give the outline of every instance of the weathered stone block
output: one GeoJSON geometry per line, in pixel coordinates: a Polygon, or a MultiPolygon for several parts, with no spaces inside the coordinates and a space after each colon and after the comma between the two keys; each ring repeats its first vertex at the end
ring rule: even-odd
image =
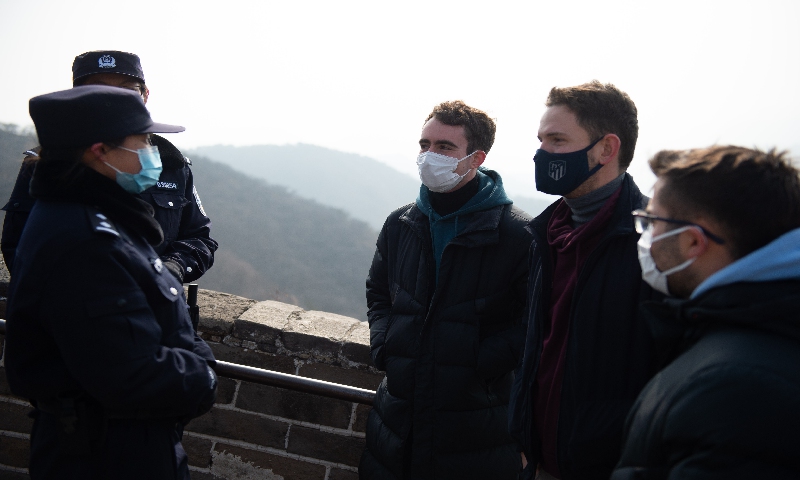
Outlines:
{"type": "Polygon", "coordinates": [[[348,427],[352,403],[278,388],[242,382],[240,386],[236,404],[238,408],[265,414],[345,429],[348,427]]]}
{"type": "Polygon", "coordinates": [[[199,330],[212,335],[223,336],[229,334],[233,328],[235,319],[239,318],[245,311],[257,302],[253,300],[238,296],[204,289],[199,289],[198,294],[198,303],[200,315],[199,330]]]}
{"type": "Polygon", "coordinates": [[[318,363],[301,364],[298,375],[302,376],[370,390],[376,390],[385,375],[378,374],[365,370],[348,369],[336,366],[318,363]]]}
{"type": "Polygon", "coordinates": [[[259,445],[283,449],[285,445],[285,436],[289,425],[285,423],[263,418],[256,415],[221,409],[213,408],[211,411],[193,420],[187,425],[186,430],[192,432],[236,440],[259,445]]]}
{"type": "Polygon", "coordinates": [[[239,479],[288,480],[323,480],[327,469],[323,466],[288,457],[285,457],[264,452],[250,450],[218,442],[215,447],[213,455],[213,463],[211,471],[217,477],[228,479],[235,478],[239,479]]]}
{"type": "Polygon", "coordinates": [[[217,343],[209,343],[216,359],[233,363],[285,373],[294,374],[296,370],[294,361],[291,357],[271,355],[251,350],[246,351],[240,348],[217,343]]]}
{"type": "MultiPolygon", "coordinates": [[[[18,468],[27,468],[29,465],[30,451],[30,443],[28,439],[23,439],[0,435],[0,464],[18,468]]],[[[4,472],[0,471],[0,478],[4,478],[4,472]]]]}
{"type": "Polygon", "coordinates": [[[365,433],[366,429],[367,421],[369,413],[372,409],[372,407],[364,405],[359,405],[356,407],[355,418],[352,428],[353,431],[361,432],[365,433]]]}
{"type": "Polygon", "coordinates": [[[352,362],[369,366],[373,366],[372,359],[370,353],[369,328],[367,322],[359,322],[349,333],[344,340],[341,353],[346,359],[352,362]]]}
{"type": "Polygon", "coordinates": [[[359,476],[357,472],[347,470],[332,468],[328,477],[328,480],[358,480],[359,476]]]}
{"type": "Polygon", "coordinates": [[[347,335],[360,322],[349,317],[320,311],[303,312],[290,316],[289,321],[283,336],[283,342],[286,348],[293,352],[310,352],[327,357],[336,358],[347,335]]]}
{"type": "Polygon", "coordinates": [[[315,429],[293,425],[289,434],[288,451],[287,452],[357,467],[366,441],[362,438],[334,434],[315,429]]]}
{"type": "MultiPolygon", "coordinates": [[[[189,465],[201,468],[206,468],[210,466],[211,462],[211,453],[213,442],[209,440],[189,435],[184,435],[181,442],[189,458],[189,465]]],[[[192,478],[194,478],[194,474],[192,474],[192,478]]]]}
{"type": "Polygon", "coordinates": [[[26,434],[30,434],[33,424],[33,419],[28,417],[28,413],[34,409],[31,405],[24,406],[13,403],[4,402],[0,401],[0,430],[12,431],[26,434]]]}
{"type": "Polygon", "coordinates": [[[283,330],[287,327],[290,316],[303,310],[299,307],[275,301],[263,301],[255,304],[240,316],[236,322],[232,332],[233,336],[240,341],[255,343],[259,348],[269,352],[277,352],[279,343],[282,339],[283,330]]]}

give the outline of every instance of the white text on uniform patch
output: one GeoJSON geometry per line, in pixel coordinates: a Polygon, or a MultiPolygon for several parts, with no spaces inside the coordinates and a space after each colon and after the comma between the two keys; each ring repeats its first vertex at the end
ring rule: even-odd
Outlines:
{"type": "Polygon", "coordinates": [[[158,188],[171,189],[176,189],[178,188],[176,183],[166,182],[158,182],[157,185],[158,188]]]}

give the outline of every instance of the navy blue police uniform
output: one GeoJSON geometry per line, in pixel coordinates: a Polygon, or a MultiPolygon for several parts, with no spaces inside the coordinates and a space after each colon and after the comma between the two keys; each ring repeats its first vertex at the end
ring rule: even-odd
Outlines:
{"type": "MultiPolygon", "coordinates": [[[[194,331],[180,282],[167,269],[152,245],[158,245],[164,237],[150,205],[82,162],[72,150],[48,149],[44,139],[51,135],[60,141],[62,125],[50,111],[56,101],[108,104],[114,119],[131,109],[141,125],[133,133],[152,131],[165,126],[152,123],[139,96],[119,88],[94,86],[46,95],[31,100],[31,113],[44,148],[33,175],[30,191],[36,200],[18,246],[8,295],[5,364],[9,386],[14,394],[30,400],[34,408],[29,472],[32,479],[189,479],[188,460],[180,441],[185,423],[211,409],[216,393],[215,359],[209,346],[194,331]],[[34,100],[43,98],[40,115],[34,116],[34,100]],[[56,123],[53,134],[41,124],[56,123]]],[[[132,130],[127,125],[111,127],[105,137],[122,138],[132,130]]],[[[101,131],[91,114],[81,120],[101,131]]],[[[78,145],[92,144],[97,138],[78,138],[78,145]]]]}
{"type": "MultiPolygon", "coordinates": [[[[169,141],[159,135],[151,135],[151,142],[159,148],[163,167],[159,182],[138,195],[153,207],[154,214],[164,233],[164,241],[154,248],[166,266],[181,282],[191,282],[196,280],[212,267],[218,243],[210,237],[211,221],[204,211],[201,201],[193,182],[193,176],[190,168],[191,162],[169,141]]],[[[36,161],[37,151],[27,151],[9,200],[2,209],[6,211],[0,245],[8,270],[12,269],[17,246],[35,200],[29,193],[29,187],[36,161]]]]}

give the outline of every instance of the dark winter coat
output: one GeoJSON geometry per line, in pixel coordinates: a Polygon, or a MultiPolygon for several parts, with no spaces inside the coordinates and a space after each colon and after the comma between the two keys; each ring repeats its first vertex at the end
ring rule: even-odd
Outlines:
{"type": "MultiPolygon", "coordinates": [[[[558,461],[563,479],[607,479],[619,458],[624,419],[640,390],[656,371],[652,355],[652,341],[649,331],[637,314],[639,302],[659,296],[642,280],[636,245],[640,235],[635,232],[632,210],[646,207],[648,200],[639,190],[630,175],[626,174],[614,212],[603,237],[580,271],[572,303],[558,425],[558,461]]],[[[511,431],[529,462],[522,478],[532,478],[540,457],[540,449],[533,425],[532,392],[538,369],[550,304],[553,266],[547,238],[547,226],[557,202],[529,223],[533,236],[527,310],[528,331],[522,365],[516,376],[511,397],[509,423],[511,431]]]]}
{"type": "MultiPolygon", "coordinates": [[[[163,169],[158,184],[142,192],[139,196],[153,207],[155,217],[164,232],[164,242],[154,247],[163,261],[182,282],[191,282],[199,278],[213,265],[214,253],[219,244],[210,237],[211,221],[206,215],[194,185],[189,160],[169,141],[157,135],[151,135],[152,142],[159,148],[163,169]]],[[[29,193],[29,186],[36,162],[34,158],[27,158],[22,164],[10,198],[3,208],[6,212],[2,232],[2,253],[8,268],[12,269],[16,249],[35,200],[29,193]]]]}
{"type": "MultiPolygon", "coordinates": [[[[519,452],[507,429],[507,406],[513,370],[519,361],[524,335],[522,320],[527,273],[527,255],[531,239],[524,226],[530,218],[510,204],[500,205],[459,218],[460,231],[443,250],[437,284],[429,219],[417,205],[407,205],[390,214],[381,232],[367,282],[372,357],[377,367],[386,372],[367,423],[367,447],[360,465],[361,479],[496,479],[515,478],[520,466],[519,452]]],[[[497,173],[484,171],[499,182],[497,173]]]]}
{"type": "Polygon", "coordinates": [[[626,422],[626,435],[621,459],[612,476],[613,480],[640,479],[800,479],[800,305],[800,229],[792,237],[783,239],[794,253],[764,251],[762,258],[753,262],[764,274],[774,278],[780,276],[781,264],[793,263],[794,273],[787,278],[759,282],[756,272],[742,269],[740,281],[713,287],[689,300],[670,300],[665,303],[647,303],[642,310],[657,336],[660,350],[671,363],[653,378],[641,393],[626,422]]]}
{"type": "Polygon", "coordinates": [[[151,245],[162,240],[162,233],[146,203],[121,189],[115,182],[84,166],[75,178],[65,181],[66,160],[38,164],[31,188],[37,199],[19,244],[9,289],[5,366],[12,393],[32,401],[35,419],[31,436],[30,474],[32,479],[87,479],[130,478],[188,479],[187,459],[180,442],[183,423],[207,411],[213,404],[216,388],[211,349],[194,333],[180,283],[166,269],[151,245]]]}

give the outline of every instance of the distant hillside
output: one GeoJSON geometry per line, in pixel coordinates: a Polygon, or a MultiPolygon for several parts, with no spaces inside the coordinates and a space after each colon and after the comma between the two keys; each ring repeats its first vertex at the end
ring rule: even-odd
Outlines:
{"type": "Polygon", "coordinates": [[[197,187],[205,209],[212,220],[212,235],[220,244],[214,267],[198,281],[203,287],[258,299],[274,299],[296,304],[307,309],[323,310],[366,320],[365,280],[374,252],[377,233],[365,223],[351,218],[345,212],[299,197],[280,186],[268,185],[263,180],[251,178],[213,160],[195,155],[192,168],[197,187]]]}
{"type": "Polygon", "coordinates": [[[202,155],[226,164],[247,175],[263,179],[271,184],[284,186],[298,195],[347,211],[354,217],[367,222],[375,229],[380,229],[388,214],[395,209],[414,200],[418,193],[419,181],[373,159],[354,154],[341,152],[307,144],[281,145],[268,145],[237,147],[219,145],[194,149],[192,153],[202,155]]]}
{"type": "MultiPolygon", "coordinates": [[[[305,144],[291,145],[263,145],[240,147],[220,145],[197,148],[189,153],[205,156],[228,165],[239,171],[264,180],[271,184],[284,186],[301,196],[344,210],[355,218],[365,221],[376,229],[380,229],[386,217],[391,211],[416,199],[420,184],[419,180],[394,169],[374,159],[358,155],[305,144]]],[[[519,207],[533,215],[543,210],[552,200],[515,195],[509,195],[519,207]]],[[[413,154],[408,161],[414,161],[413,154]]]]}
{"type": "MultiPolygon", "coordinates": [[[[205,158],[194,156],[192,169],[204,207],[212,220],[212,235],[220,244],[212,269],[198,281],[201,287],[235,294],[260,300],[273,299],[295,304],[307,309],[323,310],[366,320],[365,281],[378,232],[365,223],[351,218],[344,212],[300,197],[279,186],[268,185],[262,180],[251,178],[229,167],[205,158]]],[[[35,138],[18,131],[11,126],[0,126],[0,202],[5,203],[9,196],[22,159],[22,152],[36,145],[35,138]]]]}

